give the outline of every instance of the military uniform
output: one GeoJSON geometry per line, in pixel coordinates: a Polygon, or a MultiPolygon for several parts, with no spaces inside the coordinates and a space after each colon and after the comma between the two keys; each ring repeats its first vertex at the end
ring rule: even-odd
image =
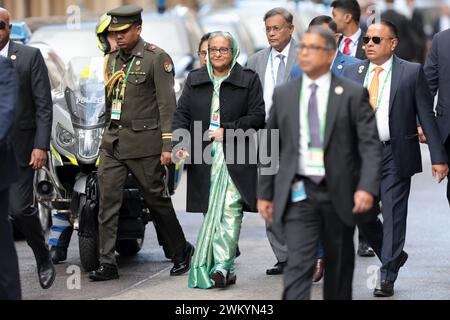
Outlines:
{"type": "MultiPolygon", "coordinates": [[[[160,161],[161,152],[171,152],[171,128],[173,115],[176,107],[176,100],[174,90],[174,76],[173,63],[169,55],[163,50],[141,39],[128,57],[121,49],[111,53],[107,63],[107,73],[109,81],[106,87],[107,96],[106,111],[106,126],[100,150],[100,164],[98,173],[100,190],[99,230],[100,264],[115,265],[115,247],[120,208],[122,203],[123,188],[129,169],[138,181],[143,196],[152,214],[157,231],[162,240],[165,252],[173,259],[183,256],[188,245],[170,199],[164,195],[165,188],[163,178],[165,170],[160,161]]],[[[133,20],[128,5],[128,10],[120,8],[110,12],[112,19],[110,31],[124,30],[130,27],[133,20]]]]}

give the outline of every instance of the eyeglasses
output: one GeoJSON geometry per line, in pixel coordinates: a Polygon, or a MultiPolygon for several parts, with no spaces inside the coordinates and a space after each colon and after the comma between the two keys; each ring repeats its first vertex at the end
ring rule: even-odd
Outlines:
{"type": "Polygon", "coordinates": [[[199,57],[206,57],[207,53],[207,51],[203,50],[198,52],[197,53],[199,57]]]}
{"type": "Polygon", "coordinates": [[[209,48],[209,50],[210,54],[215,55],[220,52],[221,55],[225,55],[229,53],[231,50],[231,48],[228,48],[223,47],[219,48],[209,48]]]}
{"type": "Polygon", "coordinates": [[[272,27],[267,27],[266,26],[265,31],[267,34],[271,32],[272,30],[274,33],[278,33],[282,30],[288,26],[274,26],[272,27]]]}
{"type": "Polygon", "coordinates": [[[328,48],[319,46],[317,45],[309,45],[309,46],[301,44],[299,47],[299,51],[305,51],[303,50],[312,51],[320,51],[318,50],[331,51],[328,48]]]}
{"type": "Polygon", "coordinates": [[[6,22],[0,20],[0,30],[5,30],[7,25],[6,22]]]}
{"type": "Polygon", "coordinates": [[[377,36],[370,37],[368,36],[364,36],[362,39],[364,44],[368,44],[370,41],[371,39],[374,44],[380,44],[382,40],[391,40],[396,38],[391,37],[385,38],[377,36]]]}

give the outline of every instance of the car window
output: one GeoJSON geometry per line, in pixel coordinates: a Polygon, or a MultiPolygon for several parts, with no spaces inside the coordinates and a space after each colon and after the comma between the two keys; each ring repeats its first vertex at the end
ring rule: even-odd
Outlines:
{"type": "Polygon", "coordinates": [[[47,29],[37,30],[33,35],[31,41],[36,42],[43,42],[49,45],[66,64],[74,57],[92,57],[101,56],[102,53],[97,46],[97,42],[94,31],[89,29],[76,30],[64,29],[53,29],[49,28],[47,29]]]}
{"type": "Polygon", "coordinates": [[[188,48],[185,47],[189,45],[187,42],[185,33],[179,28],[177,24],[172,21],[151,20],[143,21],[142,33],[141,35],[144,40],[148,42],[156,45],[164,50],[171,56],[173,60],[176,60],[190,52],[188,48]]]}

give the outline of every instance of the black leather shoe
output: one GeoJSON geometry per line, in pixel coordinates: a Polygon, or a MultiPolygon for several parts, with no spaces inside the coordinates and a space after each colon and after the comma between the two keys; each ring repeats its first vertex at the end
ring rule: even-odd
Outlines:
{"type": "Polygon", "coordinates": [[[375,255],[375,253],[368,243],[364,241],[360,241],[358,246],[358,250],[357,252],[358,256],[363,257],[374,257],[375,255]]]}
{"type": "Polygon", "coordinates": [[[380,286],[380,288],[375,288],[373,294],[376,297],[390,297],[394,295],[394,282],[385,280],[382,280],[380,286]]]}
{"type": "Polygon", "coordinates": [[[58,247],[52,247],[50,253],[53,264],[58,264],[61,262],[65,261],[67,258],[67,250],[66,248],[58,247]]]}
{"type": "Polygon", "coordinates": [[[230,273],[230,271],[227,275],[227,285],[231,285],[236,284],[237,277],[235,273],[230,273]]]}
{"type": "Polygon", "coordinates": [[[225,288],[227,284],[227,279],[223,274],[221,271],[216,271],[211,275],[211,279],[214,283],[214,288],[225,288]]]}
{"type": "Polygon", "coordinates": [[[278,262],[271,268],[266,270],[266,274],[269,275],[278,275],[283,274],[284,269],[286,265],[286,262],[278,262]]]}
{"type": "Polygon", "coordinates": [[[47,289],[51,287],[56,277],[56,271],[50,257],[46,260],[46,261],[41,264],[38,265],[38,275],[40,284],[43,289],[47,289]]]}
{"type": "Polygon", "coordinates": [[[404,266],[404,265],[408,259],[408,254],[404,251],[402,251],[402,252],[398,259],[399,263],[398,261],[398,269],[399,269],[404,266]]]}
{"type": "Polygon", "coordinates": [[[187,242],[184,252],[183,256],[174,258],[174,265],[172,269],[170,271],[170,275],[172,276],[176,276],[181,275],[188,271],[189,271],[191,264],[191,260],[195,250],[194,246],[187,242]]]}
{"type": "Polygon", "coordinates": [[[120,278],[119,277],[118,270],[116,266],[111,264],[101,264],[98,270],[93,271],[89,274],[89,278],[94,281],[106,281],[116,279],[120,278]]]}

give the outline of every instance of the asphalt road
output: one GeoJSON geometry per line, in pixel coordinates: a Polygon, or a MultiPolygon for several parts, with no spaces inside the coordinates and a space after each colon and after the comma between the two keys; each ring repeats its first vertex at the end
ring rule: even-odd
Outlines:
{"type": "MultiPolygon", "coordinates": [[[[56,266],[57,278],[52,288],[44,291],[40,288],[35,270],[35,262],[31,250],[24,241],[17,242],[22,284],[23,298],[28,300],[93,299],[124,299],[128,300],[151,299],[176,299],[275,300],[280,299],[282,291],[282,276],[265,276],[265,269],[275,262],[265,235],[264,223],[257,214],[246,214],[241,234],[240,245],[242,255],[237,260],[237,284],[225,290],[203,290],[187,288],[187,276],[169,277],[170,263],[164,256],[162,249],[158,246],[153,225],[147,227],[144,249],[135,257],[126,259],[118,256],[121,279],[102,283],[92,283],[81,269],[79,261],[77,235],[73,235],[67,262],[56,266]]],[[[395,296],[389,299],[450,299],[450,231],[450,211],[445,195],[447,186],[443,183],[439,185],[432,179],[429,158],[426,147],[422,147],[425,172],[414,177],[411,192],[409,206],[408,229],[405,249],[409,254],[409,259],[400,272],[395,288],[395,296]]],[[[372,295],[372,288],[376,280],[376,271],[380,262],[375,258],[361,258],[357,257],[354,278],[354,299],[375,299],[372,295]]],[[[185,178],[173,199],[178,216],[189,242],[195,243],[197,233],[202,220],[202,214],[188,214],[184,212],[185,196],[185,178]]],[[[312,299],[321,299],[322,282],[313,286],[312,299]]]]}

